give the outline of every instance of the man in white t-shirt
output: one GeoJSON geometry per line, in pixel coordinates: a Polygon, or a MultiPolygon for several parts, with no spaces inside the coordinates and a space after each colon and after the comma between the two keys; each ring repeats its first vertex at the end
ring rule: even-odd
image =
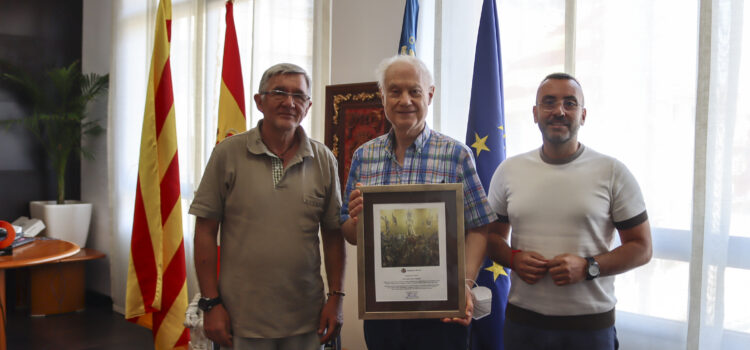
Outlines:
{"type": "Polygon", "coordinates": [[[557,73],[546,76],[538,88],[533,114],[544,141],[541,148],[509,158],[498,167],[492,179],[488,195],[489,203],[500,219],[490,226],[488,252],[492,259],[513,270],[506,314],[504,340],[506,349],[616,349],[618,345],[614,323],[615,313],[614,276],[647,263],[652,255],[651,234],[643,196],[634,177],[620,161],[587,148],[577,140],[577,132],[586,120],[582,87],[574,77],[564,73],[557,73]],[[623,244],[610,250],[616,229],[623,244]],[[511,242],[505,239],[512,226],[511,242]]]}

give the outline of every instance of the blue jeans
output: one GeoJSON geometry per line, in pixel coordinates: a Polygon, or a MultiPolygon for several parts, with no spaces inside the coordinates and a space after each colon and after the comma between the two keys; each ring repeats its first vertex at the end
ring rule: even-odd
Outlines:
{"type": "Polygon", "coordinates": [[[597,330],[553,330],[538,328],[517,323],[506,318],[504,328],[504,344],[506,350],[532,350],[536,349],[543,350],[559,350],[576,349],[599,350],[615,350],[619,348],[619,344],[614,326],[597,330]]]}
{"type": "Polygon", "coordinates": [[[444,323],[436,319],[415,319],[411,320],[364,320],[364,327],[365,340],[369,350],[460,350],[467,349],[468,332],[466,327],[451,323],[444,323]]]}

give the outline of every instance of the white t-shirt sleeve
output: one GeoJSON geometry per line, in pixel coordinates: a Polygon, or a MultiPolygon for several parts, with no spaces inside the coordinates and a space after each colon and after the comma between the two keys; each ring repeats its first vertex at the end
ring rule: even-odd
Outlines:
{"type": "Polygon", "coordinates": [[[613,174],[611,190],[611,195],[613,199],[611,205],[612,220],[617,223],[629,220],[639,215],[643,214],[646,210],[645,202],[640,188],[634,176],[621,161],[613,160],[613,174]]]}
{"type": "Polygon", "coordinates": [[[507,202],[507,189],[506,184],[504,181],[505,177],[503,172],[505,162],[499,165],[495,171],[491,180],[488,193],[488,200],[491,208],[498,216],[508,217],[507,202]]]}

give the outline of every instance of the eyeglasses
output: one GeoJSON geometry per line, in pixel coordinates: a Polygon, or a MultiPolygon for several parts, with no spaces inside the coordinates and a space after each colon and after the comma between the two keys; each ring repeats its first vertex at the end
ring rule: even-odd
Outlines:
{"type": "Polygon", "coordinates": [[[567,111],[574,111],[580,107],[579,103],[573,100],[568,99],[564,100],[558,100],[550,99],[548,100],[542,100],[538,105],[544,110],[549,111],[558,108],[558,103],[562,102],[563,109],[567,111]]]}
{"type": "Polygon", "coordinates": [[[294,102],[298,104],[303,104],[311,99],[311,97],[303,93],[293,93],[280,90],[268,90],[270,91],[261,92],[260,95],[268,95],[273,99],[279,101],[284,100],[291,96],[294,102]]]}

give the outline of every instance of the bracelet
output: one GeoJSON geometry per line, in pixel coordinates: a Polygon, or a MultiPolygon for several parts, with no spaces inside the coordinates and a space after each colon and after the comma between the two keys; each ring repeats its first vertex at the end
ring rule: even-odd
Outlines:
{"type": "Polygon", "coordinates": [[[512,271],[514,269],[513,266],[514,258],[516,254],[522,251],[523,250],[512,250],[511,255],[509,267],[512,271]]]}
{"type": "Polygon", "coordinates": [[[329,298],[330,297],[334,295],[338,295],[342,296],[342,297],[346,295],[344,292],[336,290],[332,290],[326,294],[329,298]]]}

